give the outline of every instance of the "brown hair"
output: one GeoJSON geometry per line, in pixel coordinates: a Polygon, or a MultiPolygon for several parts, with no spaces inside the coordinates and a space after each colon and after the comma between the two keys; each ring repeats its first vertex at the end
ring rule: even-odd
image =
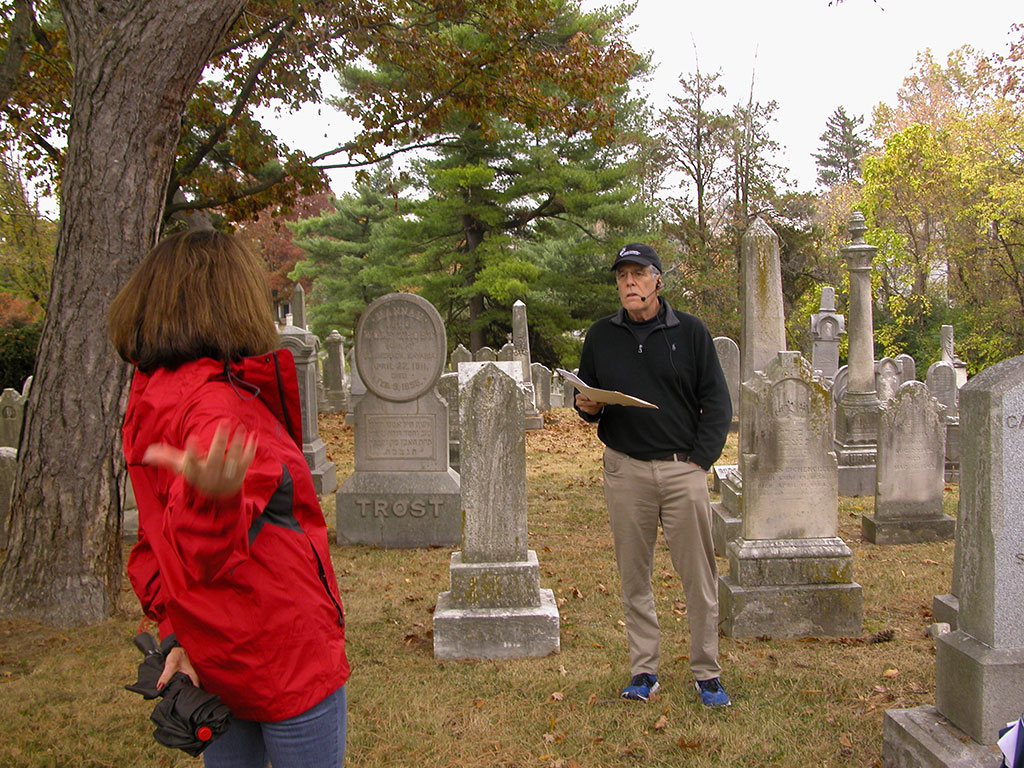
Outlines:
{"type": "Polygon", "coordinates": [[[191,230],[172,235],[164,239],[149,252],[136,272],[112,301],[108,314],[108,333],[119,355],[146,373],[160,367],[173,369],[185,363],[204,357],[227,361],[271,351],[279,345],[266,278],[257,257],[236,237],[210,230],[191,230]]]}

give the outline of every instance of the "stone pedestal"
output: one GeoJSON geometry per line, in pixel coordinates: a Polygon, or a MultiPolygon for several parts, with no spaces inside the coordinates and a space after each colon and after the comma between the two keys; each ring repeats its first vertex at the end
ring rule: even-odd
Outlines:
{"type": "Polygon", "coordinates": [[[862,591],[860,586],[852,581],[852,552],[840,538],[747,541],[742,539],[729,543],[730,573],[720,579],[719,597],[722,632],[731,637],[769,636],[780,638],[859,635],[861,631],[862,591]]]}
{"type": "Polygon", "coordinates": [[[883,723],[883,737],[882,760],[883,768],[1000,768],[1003,764],[1002,754],[996,747],[984,746],[973,741],[932,706],[928,705],[911,709],[893,710],[886,711],[883,723]]]}
{"type": "Polygon", "coordinates": [[[743,497],[742,478],[737,465],[727,467],[715,467],[717,483],[721,501],[712,503],[712,537],[715,554],[720,557],[726,557],[728,544],[742,536],[742,505],[743,497]],[[724,470],[718,475],[718,469],[724,470]]]}

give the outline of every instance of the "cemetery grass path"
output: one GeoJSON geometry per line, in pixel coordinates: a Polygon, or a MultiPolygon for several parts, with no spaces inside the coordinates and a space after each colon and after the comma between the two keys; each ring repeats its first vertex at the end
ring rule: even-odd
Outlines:
{"type": "MultiPolygon", "coordinates": [[[[840,533],[854,551],[854,580],[863,586],[864,626],[859,637],[790,640],[721,638],[723,680],[735,704],[728,710],[705,710],[698,704],[688,668],[685,599],[660,541],[655,564],[655,592],[663,631],[661,693],[646,705],[624,702],[616,694],[628,677],[626,643],[600,475],[600,446],[594,430],[565,408],[546,414],[547,428],[527,436],[530,547],[539,553],[542,587],[554,589],[561,616],[561,654],[539,659],[438,663],[432,657],[431,614],[438,592],[448,588],[448,549],[380,550],[365,546],[331,547],[346,610],[350,662],[348,767],[454,768],[489,766],[525,768],[624,768],[630,766],[880,766],[883,711],[934,703],[934,642],[926,636],[933,595],[949,592],[953,542],[881,547],[860,542],[860,515],[872,513],[872,499],[840,499],[840,533]]],[[[156,745],[148,717],[153,705],[121,687],[132,680],[139,655],[130,642],[142,615],[126,580],[118,615],[95,627],[64,631],[24,621],[0,620],[0,766],[69,768],[198,766],[200,762],[156,745]]],[[[342,481],[353,469],[352,432],[337,415],[321,417],[320,432],[342,481]]],[[[955,515],[957,487],[946,488],[946,512],[955,515]]],[[[735,462],[735,434],[721,463],[735,462]]]]}

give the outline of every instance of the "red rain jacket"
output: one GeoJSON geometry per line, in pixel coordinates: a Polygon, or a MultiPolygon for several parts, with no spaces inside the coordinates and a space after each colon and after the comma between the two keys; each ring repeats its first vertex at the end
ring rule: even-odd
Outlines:
{"type": "Polygon", "coordinates": [[[128,560],[128,574],[146,615],[159,623],[162,637],[173,631],[191,659],[204,689],[219,695],[237,718],[274,722],[302,713],[344,685],[348,675],[342,607],[328,546],[326,525],[302,450],[301,417],[295,366],[289,351],[280,350],[232,364],[229,376],[223,363],[203,358],[173,370],[135,371],[122,433],[124,450],[139,510],[139,539],[128,560]],[[187,436],[197,436],[202,450],[207,450],[217,425],[226,419],[233,431],[239,425],[258,436],[258,448],[239,495],[217,499],[204,497],[171,471],[141,464],[147,446],[161,441],[183,450],[187,436]]]}

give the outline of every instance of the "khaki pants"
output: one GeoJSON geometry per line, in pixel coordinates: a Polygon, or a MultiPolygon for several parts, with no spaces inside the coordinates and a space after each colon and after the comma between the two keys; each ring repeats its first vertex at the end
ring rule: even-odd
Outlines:
{"type": "Polygon", "coordinates": [[[632,675],[658,672],[660,635],[651,581],[655,546],[660,521],[674,566],[681,578],[685,594],[690,632],[690,667],[698,681],[718,677],[718,578],[711,533],[711,510],[705,471],[691,463],[663,460],[643,461],[606,447],[604,454],[604,485],[621,584],[632,675]]]}

